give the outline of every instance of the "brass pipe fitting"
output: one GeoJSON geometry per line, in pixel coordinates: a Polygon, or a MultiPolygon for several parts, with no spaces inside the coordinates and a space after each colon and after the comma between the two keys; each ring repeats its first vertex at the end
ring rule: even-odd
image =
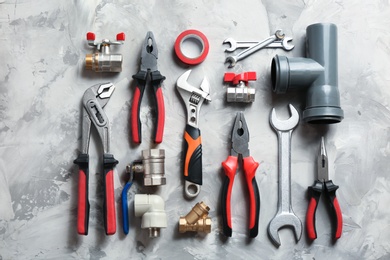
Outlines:
{"type": "Polygon", "coordinates": [[[180,217],[179,224],[179,231],[180,233],[184,233],[188,231],[210,233],[211,231],[211,219],[208,215],[210,208],[203,202],[201,202],[196,204],[188,214],[184,217],[180,217]]]}

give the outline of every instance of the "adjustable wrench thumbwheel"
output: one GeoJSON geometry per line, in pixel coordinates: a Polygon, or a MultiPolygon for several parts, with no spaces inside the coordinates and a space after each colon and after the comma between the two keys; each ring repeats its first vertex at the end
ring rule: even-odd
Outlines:
{"type": "Polygon", "coordinates": [[[268,233],[271,239],[276,246],[280,246],[280,241],[278,233],[278,230],[286,226],[292,227],[297,241],[301,238],[302,232],[302,224],[300,220],[293,211],[291,201],[291,136],[292,132],[299,122],[299,113],[290,103],[289,108],[291,116],[288,120],[279,120],[276,116],[275,109],[272,110],[270,117],[270,123],[271,125],[277,133],[278,137],[278,186],[278,210],[275,216],[268,225],[268,233]]]}

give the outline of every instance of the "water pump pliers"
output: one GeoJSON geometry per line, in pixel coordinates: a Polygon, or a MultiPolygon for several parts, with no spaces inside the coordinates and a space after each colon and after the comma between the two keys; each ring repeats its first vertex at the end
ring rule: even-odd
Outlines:
{"type": "Polygon", "coordinates": [[[249,203],[250,207],[249,212],[249,237],[253,238],[257,236],[258,232],[259,213],[260,205],[260,197],[255,175],[257,169],[260,164],[254,160],[250,153],[248,145],[249,141],[249,133],[243,112],[238,112],[236,116],[231,135],[231,141],[232,145],[230,155],[222,164],[226,176],[223,184],[221,200],[222,204],[222,209],[223,231],[224,235],[230,237],[232,236],[231,205],[231,196],[234,179],[238,165],[239,157],[242,159],[242,165],[249,193],[249,203]]]}
{"type": "Polygon", "coordinates": [[[84,94],[82,101],[83,105],[82,116],[82,133],[81,138],[82,140],[81,151],[74,163],[78,165],[79,170],[77,223],[77,229],[79,234],[84,235],[88,235],[89,213],[90,207],[88,197],[89,163],[89,157],[88,153],[91,128],[92,123],[96,128],[103,147],[103,164],[104,202],[103,206],[104,214],[104,224],[106,235],[114,235],[116,231],[116,218],[115,207],[113,169],[118,162],[110,152],[110,133],[109,122],[107,117],[103,110],[116,87],[111,83],[104,83],[95,85],[87,89],[84,94]]]}
{"type": "Polygon", "coordinates": [[[131,112],[131,129],[133,142],[137,143],[141,143],[141,138],[140,103],[144,93],[148,74],[150,74],[151,82],[153,88],[154,100],[155,98],[157,112],[156,119],[156,124],[154,138],[155,143],[161,143],[163,138],[164,125],[165,121],[165,115],[164,100],[161,87],[162,83],[166,78],[158,71],[157,67],[158,51],[156,42],[153,34],[150,30],[146,35],[142,48],[141,55],[141,64],[139,72],[131,77],[136,80],[136,84],[133,98],[131,112]]]}

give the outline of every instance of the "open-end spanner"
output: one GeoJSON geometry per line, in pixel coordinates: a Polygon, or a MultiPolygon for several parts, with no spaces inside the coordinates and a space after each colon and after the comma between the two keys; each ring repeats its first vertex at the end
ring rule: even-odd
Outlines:
{"type": "MultiPolygon", "coordinates": [[[[222,43],[225,44],[229,44],[230,46],[229,48],[225,49],[225,52],[233,52],[237,50],[238,49],[245,48],[249,48],[259,43],[258,41],[236,41],[232,38],[228,38],[222,43]]],[[[294,39],[290,37],[286,37],[282,40],[278,40],[271,43],[264,47],[265,48],[282,48],[287,51],[288,51],[292,50],[295,46],[289,43],[294,39]]]]}
{"type": "Polygon", "coordinates": [[[288,226],[292,227],[297,241],[300,240],[302,233],[302,221],[297,217],[293,211],[291,201],[291,138],[292,132],[299,122],[299,115],[297,110],[289,103],[289,109],[292,116],[286,120],[280,120],[276,117],[275,108],[272,109],[270,117],[270,124],[276,132],[278,136],[278,204],[278,210],[274,218],[270,222],[268,228],[268,233],[274,244],[279,247],[281,243],[278,233],[278,230],[283,227],[288,226]]]}
{"type": "Polygon", "coordinates": [[[264,40],[265,41],[260,42],[236,55],[230,56],[227,57],[225,63],[230,62],[229,68],[230,68],[234,67],[237,62],[243,59],[257,51],[263,48],[273,42],[277,40],[282,40],[285,36],[282,30],[277,30],[274,35],[271,36],[264,40]]]}

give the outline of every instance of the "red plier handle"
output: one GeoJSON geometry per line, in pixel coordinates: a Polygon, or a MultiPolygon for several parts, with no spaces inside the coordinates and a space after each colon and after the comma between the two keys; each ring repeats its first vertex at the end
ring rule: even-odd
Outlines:
{"type": "MultiPolygon", "coordinates": [[[[250,156],[243,158],[243,165],[245,177],[249,193],[249,236],[252,238],[256,237],[258,233],[259,210],[260,208],[260,197],[255,175],[259,163],[254,161],[253,157],[250,156]]],[[[226,161],[223,162],[222,165],[224,169],[226,177],[223,184],[222,193],[222,211],[223,229],[223,233],[227,236],[232,237],[231,206],[231,196],[234,179],[236,173],[238,162],[238,157],[234,156],[229,156],[226,161]]]]}
{"type": "MultiPolygon", "coordinates": [[[[146,85],[147,71],[140,71],[132,77],[136,80],[136,84],[133,99],[131,111],[131,120],[132,140],[136,143],[141,143],[141,138],[142,134],[141,132],[140,109],[141,102],[145,89],[146,85]]],[[[156,124],[154,138],[155,143],[161,143],[163,138],[163,134],[165,121],[165,111],[164,100],[161,87],[165,77],[161,75],[160,71],[154,71],[150,73],[151,75],[151,82],[153,89],[153,93],[156,105],[157,114],[156,117],[156,124]]]]}
{"type": "Polygon", "coordinates": [[[313,186],[308,187],[309,200],[309,204],[306,217],[306,224],[307,232],[309,239],[313,240],[317,238],[317,234],[315,224],[315,216],[317,207],[322,193],[325,193],[329,203],[331,209],[332,215],[332,220],[333,237],[335,240],[340,238],[342,233],[343,220],[342,219],[342,213],[336,195],[336,190],[340,187],[336,185],[330,180],[325,182],[316,180],[313,186]]]}
{"type": "Polygon", "coordinates": [[[115,234],[116,230],[116,218],[115,203],[114,180],[113,176],[115,171],[113,169],[118,162],[112,154],[103,154],[103,159],[104,177],[103,175],[104,183],[104,202],[103,206],[104,210],[104,222],[105,230],[107,235],[111,235],[115,234]]]}
{"type": "Polygon", "coordinates": [[[88,235],[89,217],[90,207],[88,195],[89,168],[89,154],[80,154],[75,161],[74,159],[74,163],[78,165],[79,169],[78,182],[78,197],[77,220],[77,230],[78,234],[83,235],[88,235]]]}

